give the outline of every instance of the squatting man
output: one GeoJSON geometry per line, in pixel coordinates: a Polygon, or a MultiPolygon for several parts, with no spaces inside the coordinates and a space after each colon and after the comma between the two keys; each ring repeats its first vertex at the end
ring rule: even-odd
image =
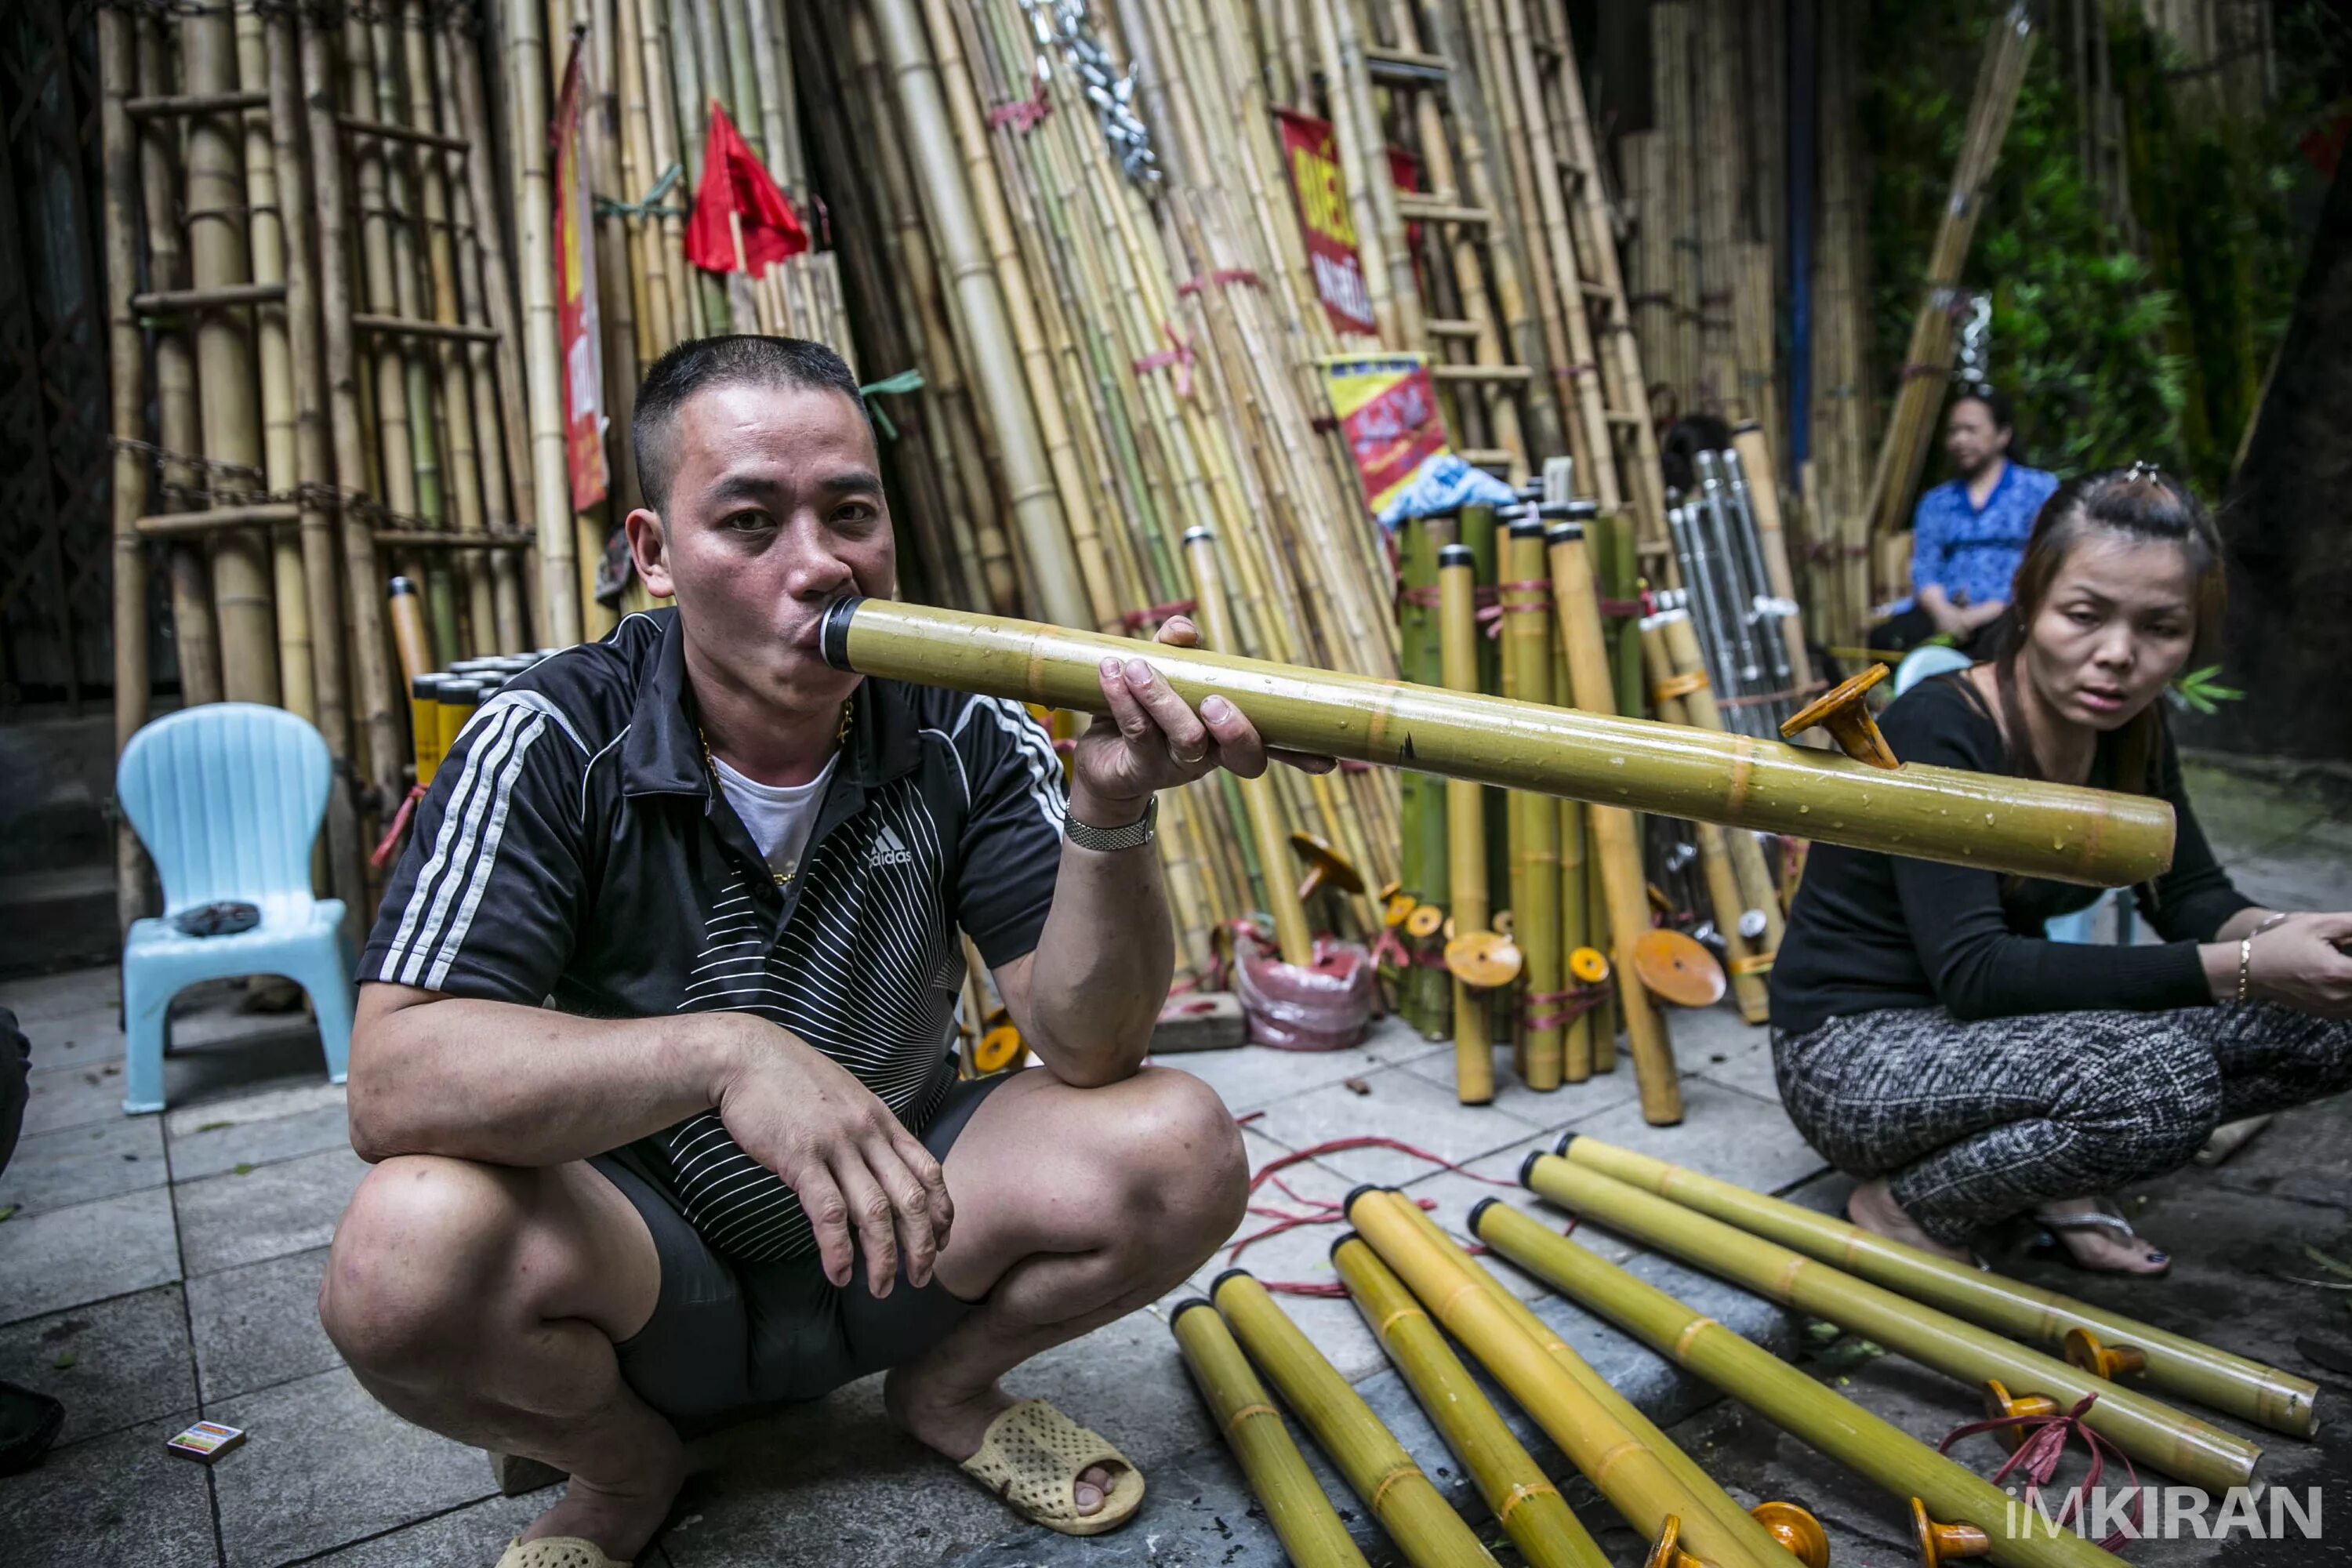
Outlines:
{"type": "MultiPolygon", "coordinates": [[[[1077,741],[1068,787],[1046,735],[1019,705],[833,671],[816,647],[821,616],[841,596],[892,594],[895,552],[875,444],[852,374],[829,349],[795,340],[729,336],[679,346],[650,368],[631,431],[646,501],[625,523],[636,571],[665,608],[545,661],[485,703],[436,773],[363,956],[349,1085],[353,1145],[373,1165],[338,1227],[320,1304],[324,1325],[366,1388],[397,1414],[455,1440],[554,1465],[571,1484],[504,1553],[499,1568],[626,1564],[655,1537],[686,1474],[682,1437],[883,1369],[890,1418],[1026,1517],[1076,1535],[1117,1528],[1141,1502],[1144,1478],[1108,1441],[999,1382],[1027,1359],[1147,1304],[1182,1280],[1240,1222],[1246,1178],[1240,1136],[1218,1096],[1190,1076],[1141,1065],[1171,973],[1171,923],[1152,837],[1155,794],[1223,768],[1255,776],[1269,759],[1250,722],[1215,696],[1190,708],[1140,659],[1103,661],[1104,718],[1077,741]],[[968,935],[1041,1065],[1006,1077],[959,1082],[948,1054],[963,965],[968,935]]],[[[1180,617],[1160,640],[1196,640],[1180,617]]]]}

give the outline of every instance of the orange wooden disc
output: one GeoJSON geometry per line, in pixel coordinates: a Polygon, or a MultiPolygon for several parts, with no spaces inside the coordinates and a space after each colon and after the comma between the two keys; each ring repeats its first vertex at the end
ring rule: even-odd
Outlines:
{"type": "Polygon", "coordinates": [[[1492,931],[1470,932],[1452,939],[1444,950],[1446,968],[1465,984],[1477,988],[1491,988],[1507,984],[1517,977],[1523,963],[1523,954],[1508,937],[1492,931]]]}
{"type": "Polygon", "coordinates": [[[1675,931],[1658,929],[1643,935],[1634,944],[1633,963],[1637,976],[1651,994],[1681,1007],[1700,1007],[1713,1005],[1724,996],[1727,982],[1719,962],[1698,942],[1675,931]]]}
{"type": "Polygon", "coordinates": [[[1405,920],[1404,928],[1410,935],[1419,939],[1425,939],[1433,935],[1446,923],[1444,910],[1438,906],[1432,904],[1421,904],[1412,909],[1405,920]]]}
{"type": "Polygon", "coordinates": [[[1411,895],[1399,891],[1392,891],[1384,897],[1383,918],[1386,926],[1394,927],[1404,924],[1416,910],[1416,902],[1411,895]]]}
{"type": "Polygon", "coordinates": [[[985,1075],[1002,1071],[1016,1064],[1024,1054],[1023,1041],[1017,1029],[1006,1024],[991,1028],[984,1033],[973,1053],[972,1064],[976,1072],[985,1075]]]}
{"type": "Polygon", "coordinates": [[[1490,923],[1495,931],[1507,937],[1515,936],[1516,926],[1514,910],[1507,909],[1495,913],[1490,923]]]}
{"type": "Polygon", "coordinates": [[[1600,950],[1587,945],[1572,950],[1568,961],[1570,971],[1574,978],[1587,984],[1597,984],[1605,981],[1611,973],[1608,959],[1600,950]]]}

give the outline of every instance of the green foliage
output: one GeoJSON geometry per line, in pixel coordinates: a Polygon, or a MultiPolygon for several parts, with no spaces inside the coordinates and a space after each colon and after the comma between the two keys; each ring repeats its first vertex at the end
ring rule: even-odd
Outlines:
{"type": "Polygon", "coordinates": [[[2243,690],[2220,683],[2222,666],[2213,665],[2185,672],[2175,678],[2170,688],[2171,695],[2179,705],[2200,714],[2214,714],[2221,702],[2243,700],[2243,690]]]}
{"type": "MultiPolygon", "coordinates": [[[[2081,158],[2081,108],[2061,42],[2044,30],[1990,185],[1963,277],[1964,288],[1992,292],[1991,377],[2017,404],[2020,442],[2030,462],[2065,474],[2146,458],[2180,475],[2209,498],[2221,494],[2291,306],[2303,251],[2284,195],[2297,175],[2295,133],[2314,120],[2315,95],[2295,84],[2318,79],[2319,61],[2292,58],[2300,32],[2290,5],[2280,33],[2281,98],[2260,121],[2231,121],[2211,108],[2202,77],[2182,72],[2170,43],[2151,34],[2135,5],[2108,6],[2112,69],[2124,116],[2134,237],[2121,233],[2081,158]]],[[[1958,149],[1987,28],[2006,8],[1979,0],[1877,0],[1865,54],[1863,134],[1874,157],[1871,214],[1874,323],[1883,379],[1891,379],[1904,354],[1958,149]]]]}

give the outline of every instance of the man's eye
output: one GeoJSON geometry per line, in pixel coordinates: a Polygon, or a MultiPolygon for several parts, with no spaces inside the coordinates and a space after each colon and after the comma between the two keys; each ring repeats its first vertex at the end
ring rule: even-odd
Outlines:
{"type": "Polygon", "coordinates": [[[836,524],[851,527],[862,527],[871,523],[879,516],[876,509],[864,503],[850,503],[837,510],[834,515],[836,524]]]}
{"type": "Polygon", "coordinates": [[[768,526],[768,519],[764,513],[755,510],[745,510],[731,514],[723,521],[721,526],[730,531],[752,531],[761,530],[768,526]]]}

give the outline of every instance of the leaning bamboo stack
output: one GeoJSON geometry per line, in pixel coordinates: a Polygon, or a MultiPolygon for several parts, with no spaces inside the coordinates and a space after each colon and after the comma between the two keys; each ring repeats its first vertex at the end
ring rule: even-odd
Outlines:
{"type": "MultiPolygon", "coordinates": [[[[1956,319],[1964,302],[1958,285],[1982,206],[1983,193],[2001,150],[2037,37],[2030,7],[2021,0],[1992,23],[1941,223],[1926,269],[1924,294],[1905,356],[1896,398],[1877,456],[1864,505],[1873,538],[1893,534],[1906,526],[1908,507],[1941,413],[1958,342],[1956,319]]],[[[1895,585],[1883,581],[1874,584],[1874,594],[1885,598],[1895,585]]]]}
{"type": "Polygon", "coordinates": [[[1819,227],[1814,255],[1811,432],[1812,450],[1805,469],[1809,604],[1816,635],[1827,644],[1859,646],[1870,606],[1866,567],[1870,437],[1875,414],[1870,354],[1867,204],[1858,107],[1861,35],[1860,0],[1828,0],[1822,10],[1818,78],[1819,227]]]}

